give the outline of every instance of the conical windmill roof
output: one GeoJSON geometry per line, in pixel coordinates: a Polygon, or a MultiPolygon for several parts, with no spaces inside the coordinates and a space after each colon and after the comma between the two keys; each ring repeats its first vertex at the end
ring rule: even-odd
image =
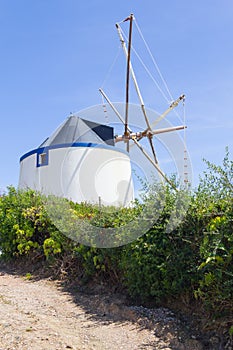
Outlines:
{"type": "Polygon", "coordinates": [[[72,115],[67,118],[55,131],[52,135],[45,140],[39,147],[45,147],[49,146],[66,144],[81,143],[89,143],[114,145],[114,141],[113,128],[105,125],[100,124],[80,118],[80,117],[72,115]]]}

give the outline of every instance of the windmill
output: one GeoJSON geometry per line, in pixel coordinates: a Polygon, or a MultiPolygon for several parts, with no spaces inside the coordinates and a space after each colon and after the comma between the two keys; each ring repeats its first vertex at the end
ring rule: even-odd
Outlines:
{"type": "MultiPolygon", "coordinates": [[[[125,94],[125,103],[120,105],[113,104],[102,88],[100,90],[102,97],[110,107],[111,123],[102,120],[102,113],[98,110],[98,106],[91,107],[77,113],[73,113],[48,137],[37,147],[22,155],[20,159],[20,165],[19,188],[30,188],[41,192],[46,195],[50,194],[77,202],[99,203],[101,198],[101,204],[108,206],[129,206],[135,198],[134,192],[140,193],[138,184],[134,185],[134,166],[147,175],[149,166],[160,178],[175,189],[175,185],[161,168],[158,160],[159,148],[155,141],[160,140],[161,136],[167,134],[171,135],[173,131],[185,129],[185,125],[174,126],[167,123],[165,117],[185,99],[184,95],[170,102],[164,112],[151,117],[151,111],[145,107],[132,64],[131,54],[133,49],[132,40],[133,23],[135,19],[132,14],[121,22],[129,22],[129,28],[128,39],[124,40],[124,34],[119,23],[115,24],[127,63],[125,94]],[[130,83],[132,80],[139,102],[136,113],[132,113],[132,105],[129,100],[130,83]],[[132,120],[136,117],[138,125],[133,125],[132,120]],[[142,166],[138,163],[138,158],[143,159],[142,166]],[[162,127],[156,128],[162,120],[162,127]],[[135,163],[133,158],[136,154],[137,158],[135,163]],[[114,124],[116,119],[118,122],[115,128],[114,124]],[[119,126],[119,120],[121,129],[117,130],[119,126]],[[120,130],[120,134],[116,134],[120,130]]],[[[177,143],[174,139],[170,148],[181,154],[182,152],[177,143]]],[[[187,159],[187,152],[185,147],[184,159],[187,159]]],[[[184,168],[184,173],[187,174],[187,168],[184,168]]]]}
{"type": "Polygon", "coordinates": [[[115,135],[115,143],[124,142],[126,146],[126,151],[130,153],[132,147],[137,147],[139,151],[143,154],[156,170],[161,178],[173,188],[177,189],[173,182],[169,179],[160,167],[154,144],[154,136],[164,133],[169,133],[187,128],[185,125],[173,126],[164,128],[156,129],[156,125],[166,117],[172,110],[178,106],[180,102],[185,101],[185,94],[180,95],[176,100],[172,101],[167,109],[161,114],[158,117],[152,124],[148,117],[143,98],[137,82],[137,79],[132,64],[131,60],[132,34],[134,17],[132,13],[131,15],[121,22],[129,21],[128,46],[122,34],[122,29],[119,23],[115,24],[119,37],[127,62],[126,82],[125,105],[125,113],[124,118],[122,115],[111,101],[102,88],[99,90],[105,100],[123,125],[124,129],[122,135],[115,135]],[[146,126],[143,131],[133,131],[129,126],[129,93],[130,77],[134,84],[135,90],[139,100],[140,106],[146,126]],[[151,152],[148,152],[141,142],[142,139],[147,139],[151,152]]]}

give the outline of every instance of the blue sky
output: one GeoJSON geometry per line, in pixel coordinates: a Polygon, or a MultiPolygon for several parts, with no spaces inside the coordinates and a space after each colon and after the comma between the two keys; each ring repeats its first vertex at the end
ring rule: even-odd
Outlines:
{"type": "MultiPolygon", "coordinates": [[[[195,184],[205,168],[202,159],[205,158],[217,164],[221,163],[225,153],[225,147],[228,146],[232,157],[233,149],[233,109],[232,105],[233,95],[233,0],[198,0],[190,2],[178,0],[113,1],[99,0],[76,1],[72,0],[0,0],[0,76],[1,154],[0,191],[11,185],[17,186],[18,181],[20,156],[39,145],[70,113],[101,103],[99,90],[119,49],[119,41],[115,28],[115,23],[134,13],[137,22],[141,29],[172,94],[176,98],[182,93],[186,93],[187,143],[193,170],[195,184]]],[[[107,91],[113,101],[123,101],[124,97],[125,64],[116,67],[106,84],[107,91]]],[[[158,91],[154,91],[143,79],[140,88],[145,92],[144,99],[147,106],[162,112],[166,107],[158,91]]],[[[175,120],[173,124],[181,124],[175,120]]]]}

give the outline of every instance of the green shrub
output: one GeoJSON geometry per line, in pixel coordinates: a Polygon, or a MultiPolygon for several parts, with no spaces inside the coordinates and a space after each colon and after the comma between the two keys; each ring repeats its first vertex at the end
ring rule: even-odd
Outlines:
{"type": "MultiPolygon", "coordinates": [[[[233,163],[229,158],[229,153],[227,149],[222,167],[206,161],[207,169],[196,191],[182,191],[178,194],[169,187],[155,183],[149,187],[143,203],[135,203],[134,208],[102,208],[83,203],[79,204],[65,201],[68,210],[64,210],[63,203],[51,203],[52,215],[60,220],[58,227],[53,224],[53,218],[48,211],[49,207],[44,205],[43,197],[33,191],[18,191],[12,187],[8,187],[8,192],[0,197],[0,249],[3,257],[14,260],[19,256],[29,257],[33,254],[51,262],[63,264],[65,258],[68,267],[70,261],[74,258],[76,271],[82,269],[84,278],[99,278],[109,282],[123,284],[127,289],[130,295],[142,301],[152,301],[156,303],[170,303],[176,299],[182,301],[185,295],[186,301],[196,297],[206,310],[216,317],[224,316],[232,321],[233,306],[233,163]],[[107,228],[120,228],[130,222],[138,229],[137,233],[143,232],[145,223],[151,225],[151,229],[130,244],[117,248],[105,249],[84,246],[71,238],[78,238],[79,233],[74,221],[78,219],[95,227],[107,228]],[[74,220],[68,221],[71,216],[74,220]]],[[[125,235],[131,237],[131,231],[119,230],[125,240],[125,235]]],[[[232,325],[229,321],[229,329],[232,334],[232,325]]]]}
{"type": "Polygon", "coordinates": [[[62,235],[50,221],[50,220],[45,209],[41,195],[31,190],[24,191],[18,190],[12,187],[8,187],[8,192],[0,197],[0,249],[4,258],[9,259],[21,255],[38,254],[48,258],[49,255],[53,255],[62,252],[62,240],[65,242],[62,235]]]}
{"type": "Polygon", "coordinates": [[[0,198],[0,248],[3,256],[7,258],[11,258],[18,254],[28,253],[32,248],[39,248],[35,241],[34,228],[30,221],[25,218],[25,211],[30,207],[36,207],[40,205],[41,201],[40,199],[33,191],[29,190],[25,192],[18,191],[12,187],[8,187],[8,194],[3,194],[0,198]]]}
{"type": "MultiPolygon", "coordinates": [[[[167,224],[172,213],[176,210],[176,215],[173,221],[181,215],[177,212],[183,210],[182,206],[177,206],[177,194],[166,186],[165,191],[165,204],[160,217],[149,231],[130,245],[125,248],[121,263],[122,270],[124,271],[125,283],[131,295],[143,301],[147,301],[152,300],[156,303],[160,303],[163,301],[176,298],[190,290],[194,277],[191,275],[195,275],[193,264],[193,258],[196,252],[192,237],[193,233],[186,231],[187,218],[183,227],[180,223],[173,231],[167,231],[167,224]]],[[[189,196],[183,192],[183,196],[189,201],[189,196]]]]}
{"type": "Polygon", "coordinates": [[[216,315],[232,314],[233,310],[233,234],[232,226],[233,222],[233,163],[229,158],[228,148],[222,166],[217,166],[207,161],[208,171],[204,173],[204,176],[201,180],[196,196],[197,203],[205,224],[202,229],[202,233],[199,244],[200,263],[198,267],[199,273],[199,285],[195,292],[196,297],[201,299],[206,307],[216,315]]]}

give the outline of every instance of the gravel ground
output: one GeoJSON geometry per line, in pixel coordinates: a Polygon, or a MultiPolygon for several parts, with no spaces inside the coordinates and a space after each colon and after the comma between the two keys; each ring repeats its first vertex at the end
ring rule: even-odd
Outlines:
{"type": "Polygon", "coordinates": [[[0,272],[0,350],[24,350],[28,349],[37,350],[86,349],[107,350],[122,349],[126,350],[143,349],[148,350],[152,349],[175,350],[199,350],[204,349],[202,345],[170,310],[164,308],[150,309],[139,306],[126,306],[124,299],[116,295],[111,295],[95,292],[89,294],[78,290],[71,292],[65,291],[58,283],[47,279],[29,280],[24,277],[4,272],[0,272]]]}

